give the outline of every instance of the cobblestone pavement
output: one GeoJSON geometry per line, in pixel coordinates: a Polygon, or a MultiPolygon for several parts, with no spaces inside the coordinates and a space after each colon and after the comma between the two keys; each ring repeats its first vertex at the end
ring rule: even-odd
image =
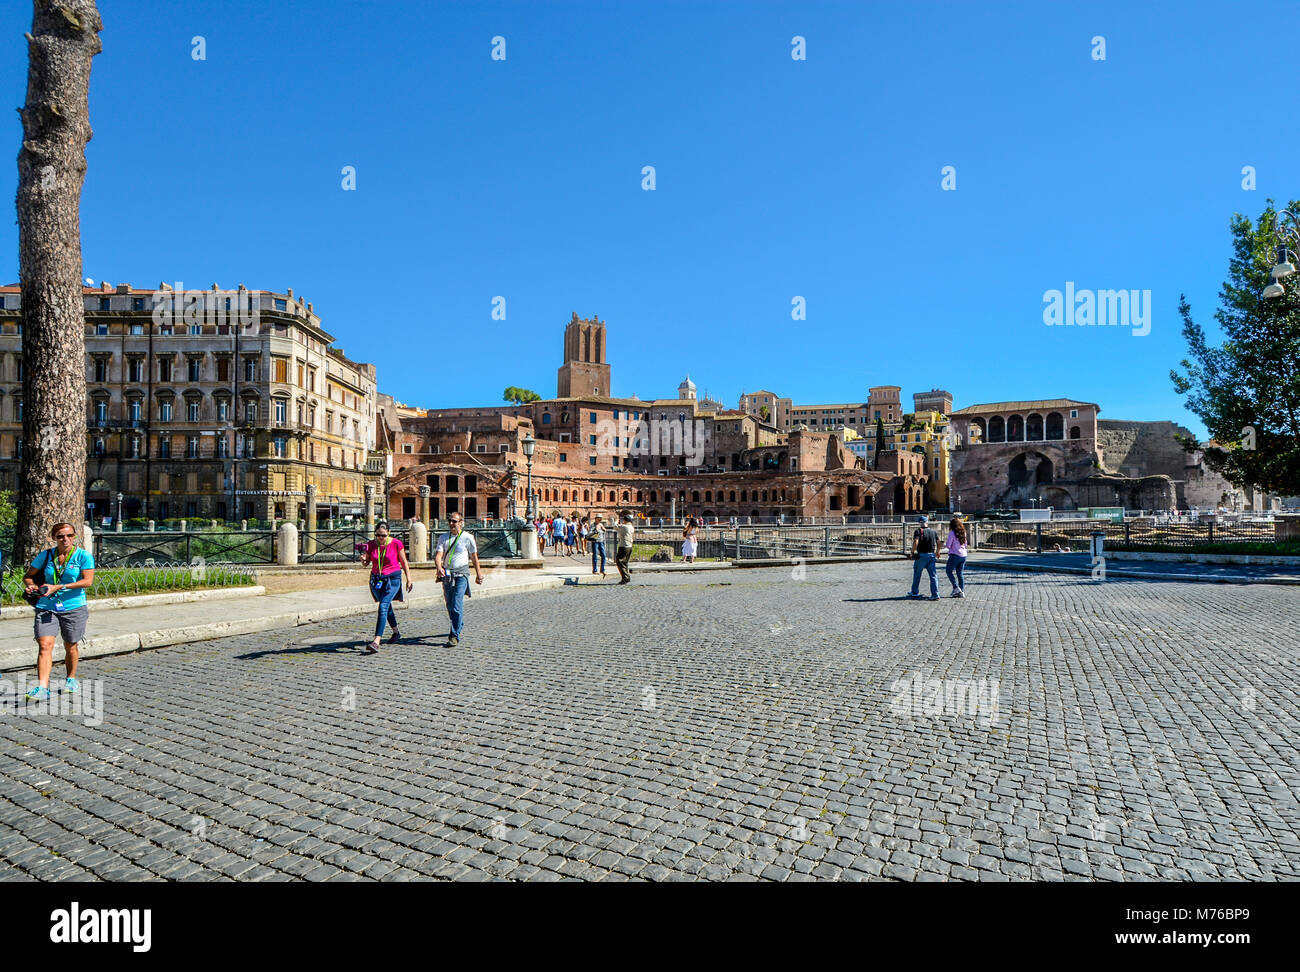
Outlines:
{"type": "Polygon", "coordinates": [[[809,566],[802,581],[787,568],[639,576],[633,586],[579,586],[468,602],[466,638],[458,649],[440,647],[447,624],[439,611],[414,612],[402,622],[410,642],[363,657],[364,624],[358,618],[92,661],[84,667],[85,699],[103,682],[102,725],[95,713],[33,714],[7,703],[0,718],[0,879],[178,879],[749,880],[1294,879],[1300,876],[1296,685],[1300,590],[1284,587],[1159,583],[972,571],[965,600],[903,601],[908,563],[809,566]]]}

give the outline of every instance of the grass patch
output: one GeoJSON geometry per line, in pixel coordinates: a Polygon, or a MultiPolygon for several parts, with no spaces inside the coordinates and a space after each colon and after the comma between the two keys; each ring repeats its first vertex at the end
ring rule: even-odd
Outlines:
{"type": "MultiPolygon", "coordinates": [[[[102,598],[255,585],[257,579],[251,571],[226,565],[208,565],[198,569],[182,566],[96,568],[94,585],[87,591],[87,600],[92,601],[102,598]]],[[[24,603],[21,598],[23,571],[6,569],[0,583],[0,603],[7,605],[24,603]]]]}

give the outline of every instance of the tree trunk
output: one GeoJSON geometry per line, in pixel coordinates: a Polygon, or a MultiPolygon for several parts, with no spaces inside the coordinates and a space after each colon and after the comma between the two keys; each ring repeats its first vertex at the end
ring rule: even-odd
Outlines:
{"type": "Polygon", "coordinates": [[[52,524],[64,520],[78,527],[85,521],[86,459],[86,377],[79,203],[86,170],[85,147],[92,135],[88,115],[88,86],[92,57],[102,49],[98,34],[103,25],[94,0],[35,0],[32,32],[28,34],[29,66],[26,106],[21,110],[24,137],[18,159],[17,213],[19,229],[23,371],[23,445],[13,563],[21,564],[48,544],[52,524]]]}

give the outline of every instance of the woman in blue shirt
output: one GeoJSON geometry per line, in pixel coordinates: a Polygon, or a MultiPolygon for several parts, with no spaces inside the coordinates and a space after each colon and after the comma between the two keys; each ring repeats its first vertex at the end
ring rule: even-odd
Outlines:
{"type": "Polygon", "coordinates": [[[36,604],[34,633],[38,644],[38,685],[27,694],[27,698],[38,701],[48,699],[55,637],[61,634],[65,646],[66,690],[71,694],[80,690],[75,676],[79,658],[78,646],[85,634],[88,616],[85,591],[93,584],[95,563],[91,554],[75,545],[76,530],[71,524],[58,522],[50,532],[57,544],[37,554],[24,577],[24,587],[29,592],[39,590],[42,595],[36,604]]]}

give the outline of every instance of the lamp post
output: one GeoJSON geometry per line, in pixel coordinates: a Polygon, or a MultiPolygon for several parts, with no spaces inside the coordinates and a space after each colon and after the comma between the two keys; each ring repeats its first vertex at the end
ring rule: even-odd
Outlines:
{"type": "Polygon", "coordinates": [[[523,452],[527,460],[527,515],[530,520],[535,519],[537,514],[536,505],[531,483],[531,477],[536,440],[529,434],[522,441],[523,452]]]}
{"type": "Polygon", "coordinates": [[[517,511],[516,500],[518,473],[516,465],[512,462],[510,466],[509,485],[509,502],[508,506],[509,514],[509,520],[514,521],[517,517],[517,511]]]}
{"type": "Polygon", "coordinates": [[[116,529],[119,533],[122,529],[122,517],[123,493],[119,491],[116,495],[117,505],[116,529]]]}
{"type": "Polygon", "coordinates": [[[1262,296],[1267,299],[1274,299],[1285,295],[1285,287],[1278,281],[1296,274],[1296,253],[1292,247],[1300,248],[1300,214],[1289,210],[1283,210],[1277,214],[1274,220],[1273,234],[1276,245],[1276,263],[1270,270],[1273,280],[1263,291],[1262,296]]]}

